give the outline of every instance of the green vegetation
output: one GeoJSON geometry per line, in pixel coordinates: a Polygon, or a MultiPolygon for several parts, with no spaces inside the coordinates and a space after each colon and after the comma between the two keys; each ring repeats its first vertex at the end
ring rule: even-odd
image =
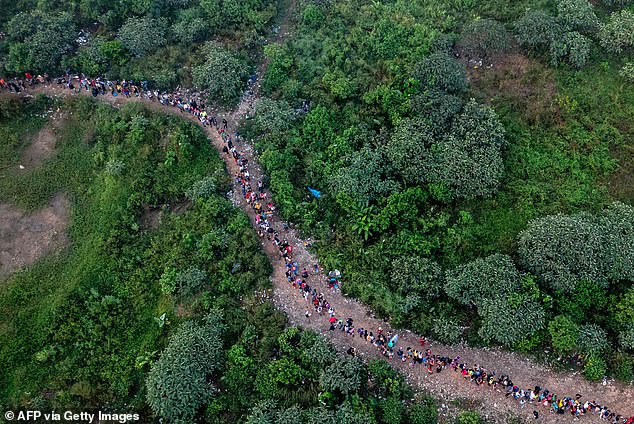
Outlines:
{"type": "Polygon", "coordinates": [[[252,64],[258,53],[258,49],[278,14],[278,2],[271,0],[204,0],[182,1],[160,0],[153,1],[135,0],[116,3],[102,0],[90,0],[76,3],[34,2],[16,2],[4,5],[0,23],[0,31],[7,35],[0,37],[0,74],[48,73],[52,76],[61,75],[67,68],[93,76],[105,76],[110,79],[147,80],[151,87],[166,88],[178,85],[189,87],[195,86],[209,90],[212,100],[222,105],[232,105],[241,93],[252,64]],[[225,92],[218,87],[225,83],[225,92]],[[214,39],[214,44],[204,43],[214,39]]]}
{"type": "MultiPolygon", "coordinates": [[[[258,293],[268,288],[270,268],[246,216],[220,194],[228,190],[223,164],[199,128],[185,120],[151,112],[138,104],[128,104],[119,110],[83,97],[70,98],[59,104],[42,97],[31,101],[2,98],[3,119],[0,123],[3,132],[12,128],[17,138],[1,155],[2,166],[13,165],[26,141],[44,123],[43,110],[60,107],[67,117],[59,135],[56,155],[34,170],[19,172],[12,166],[0,188],[1,198],[14,198],[22,207],[34,209],[45,203],[54,191],[64,191],[72,198],[71,247],[59,255],[44,258],[33,267],[14,274],[0,285],[0,305],[7,311],[0,322],[3,344],[0,350],[0,404],[15,409],[27,404],[44,410],[108,405],[118,411],[138,412],[146,420],[158,416],[175,423],[206,422],[280,422],[307,423],[319,421],[383,423],[406,422],[436,424],[438,406],[431,398],[414,396],[402,377],[383,360],[365,362],[341,355],[318,334],[286,326],[285,317],[258,293]],[[144,227],[148,210],[159,209],[161,224],[156,228],[144,227]],[[13,126],[14,117],[20,116],[21,127],[13,126]],[[42,187],[31,192],[29,185],[42,187]]],[[[440,269],[423,260],[414,272],[422,276],[440,269]]]]}
{"type": "MultiPolygon", "coordinates": [[[[66,253],[39,261],[33,268],[13,275],[0,286],[0,303],[7,313],[3,315],[0,360],[3,370],[0,396],[3,404],[16,406],[24,398],[55,408],[110,403],[141,409],[145,403],[143,384],[148,364],[156,360],[172,332],[189,315],[200,315],[214,307],[225,309],[238,304],[240,297],[268,284],[267,278],[270,268],[245,215],[230,206],[230,202],[219,195],[227,186],[222,163],[199,128],[183,120],[152,113],[136,105],[128,105],[117,111],[109,106],[78,97],[61,106],[68,117],[60,135],[56,156],[43,163],[42,167],[28,172],[6,171],[0,190],[2,199],[16,199],[18,205],[33,209],[47,201],[53,192],[64,191],[72,198],[70,233],[72,245],[66,253]],[[172,214],[168,205],[187,201],[183,194],[204,177],[213,180],[216,191],[187,204],[186,212],[172,214]],[[167,267],[178,272],[178,291],[173,295],[161,294],[159,282],[167,267]],[[162,208],[162,224],[156,231],[141,227],[147,206],[162,208]],[[208,239],[209,235],[223,234],[223,242],[198,253],[198,245],[208,239]],[[46,391],[54,395],[41,398],[46,391]]],[[[24,123],[43,121],[30,116],[41,102],[24,105],[24,123]]],[[[170,345],[158,364],[169,362],[169,352],[187,348],[170,345]]],[[[180,338],[183,344],[195,343],[193,336],[180,338]]],[[[12,121],[4,120],[1,128],[14,128],[12,121]]],[[[14,159],[2,154],[3,165],[14,159]]]]}
{"type": "MultiPolygon", "coordinates": [[[[5,4],[0,21],[0,67],[3,76],[73,71],[114,79],[147,80],[152,88],[192,88],[204,92],[208,104],[235,107],[263,52],[266,68],[259,97],[239,131],[254,142],[280,214],[316,240],[315,251],[324,269],[341,269],[344,292],[361,300],[397,327],[410,328],[448,343],[467,342],[476,346],[498,345],[522,352],[549,350],[574,365],[580,357],[585,377],[596,381],[609,374],[626,381],[634,379],[634,145],[634,3],[630,0],[519,0],[514,2],[425,0],[300,0],[285,21],[295,31],[271,44],[271,31],[286,4],[270,0],[138,0],[119,2],[89,0],[78,2],[16,2],[5,4]],[[320,200],[307,195],[309,185],[323,192],[320,200]]],[[[271,269],[247,218],[224,195],[230,186],[221,161],[197,126],[129,103],[119,110],[83,98],[61,101],[0,96],[0,198],[30,212],[42,207],[57,193],[67,193],[72,205],[69,230],[70,247],[1,282],[0,355],[0,404],[63,409],[104,405],[138,411],[174,422],[319,422],[435,423],[437,406],[428,397],[411,402],[412,392],[386,364],[341,357],[315,333],[287,327],[284,318],[257,291],[267,289],[271,269]],[[45,123],[47,114],[58,107],[65,113],[55,155],[34,169],[16,171],[28,141],[45,123]]],[[[456,419],[460,423],[483,422],[479,415],[465,412],[456,419]]]]}
{"type": "Polygon", "coordinates": [[[215,43],[211,42],[204,45],[203,52],[205,61],[192,69],[193,83],[195,87],[208,91],[210,101],[218,101],[222,104],[228,105],[235,104],[242,93],[244,84],[248,76],[249,69],[244,61],[215,43]]]}
{"type": "Polygon", "coordinates": [[[634,110],[634,88],[629,80],[632,57],[630,8],[618,2],[597,6],[585,0],[560,0],[551,5],[541,1],[500,2],[368,2],[361,0],[343,0],[335,2],[304,2],[295,36],[265,48],[269,63],[262,86],[267,97],[255,109],[255,118],[244,120],[242,131],[254,139],[281,213],[318,241],[315,251],[326,268],[343,270],[343,291],[362,300],[395,325],[412,328],[451,343],[463,339],[475,345],[499,344],[528,353],[539,346],[586,359],[586,375],[593,379],[603,370],[624,376],[619,364],[595,360],[596,354],[583,349],[587,329],[599,330],[606,342],[599,358],[619,355],[632,361],[630,324],[616,325],[612,311],[632,285],[632,223],[631,158],[634,110]],[[277,126],[269,117],[299,107],[308,98],[312,107],[277,126]],[[306,196],[307,186],[322,190],[321,200],[306,196]],[[525,315],[520,327],[508,319],[509,314],[525,315]]]}

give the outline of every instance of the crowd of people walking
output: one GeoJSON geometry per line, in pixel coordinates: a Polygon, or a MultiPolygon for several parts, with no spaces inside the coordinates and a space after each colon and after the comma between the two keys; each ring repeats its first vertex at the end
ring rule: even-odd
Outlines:
{"type": "MultiPolygon", "coordinates": [[[[250,172],[250,163],[248,157],[237,149],[237,145],[241,140],[239,133],[229,134],[227,119],[218,120],[211,109],[206,108],[204,94],[199,92],[166,92],[148,89],[146,81],[111,81],[98,78],[90,78],[67,71],[64,76],[52,80],[47,74],[34,76],[27,73],[24,78],[0,79],[0,89],[18,94],[37,84],[53,84],[78,92],[83,90],[95,97],[103,95],[144,98],[150,101],[157,101],[164,105],[178,108],[181,112],[193,115],[205,126],[217,131],[224,144],[222,151],[233,159],[239,171],[235,175],[235,181],[246,204],[253,209],[256,228],[261,239],[265,239],[277,248],[285,268],[285,275],[288,282],[306,302],[305,316],[308,320],[314,314],[324,321],[324,331],[341,331],[351,337],[357,337],[376,348],[380,354],[390,360],[396,360],[420,367],[423,373],[433,374],[443,372],[448,368],[456,373],[460,373],[466,382],[503,393],[507,397],[515,399],[523,409],[528,405],[545,407],[552,414],[569,414],[576,418],[586,415],[594,415],[613,424],[634,424],[634,417],[624,417],[593,400],[585,400],[580,393],[573,396],[562,396],[541,387],[521,388],[512,381],[510,376],[496,373],[477,364],[470,366],[460,360],[459,356],[452,358],[432,353],[431,349],[425,349],[426,338],[419,339],[419,346],[411,347],[398,346],[398,335],[382,329],[355,328],[353,317],[342,317],[327,299],[322,290],[333,290],[338,284],[324,282],[321,288],[308,282],[310,275],[321,277],[318,264],[300,264],[294,257],[294,246],[283,235],[287,227],[281,220],[282,232],[274,226],[272,220],[276,210],[263,181],[250,172]]],[[[356,355],[356,348],[350,347],[348,354],[356,355]]],[[[539,419],[539,411],[534,408],[533,417],[539,419]]],[[[317,281],[330,281],[318,277],[317,281]]]]}

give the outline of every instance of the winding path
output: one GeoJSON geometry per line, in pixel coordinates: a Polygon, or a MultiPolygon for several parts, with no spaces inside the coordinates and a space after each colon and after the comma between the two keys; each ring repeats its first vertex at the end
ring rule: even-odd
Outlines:
{"type": "MultiPolygon", "coordinates": [[[[464,346],[447,346],[431,341],[424,347],[431,348],[434,353],[450,357],[461,356],[461,361],[469,365],[477,364],[500,375],[511,375],[515,384],[522,388],[530,388],[538,385],[562,396],[574,396],[577,392],[583,395],[582,400],[596,401],[625,416],[634,415],[634,390],[631,386],[615,383],[605,385],[588,382],[579,373],[558,372],[533,362],[522,355],[497,349],[475,348],[464,346]]],[[[507,423],[512,415],[533,419],[533,409],[540,411],[540,422],[573,422],[571,414],[558,415],[546,413],[548,409],[539,405],[531,405],[521,408],[517,401],[487,387],[480,387],[464,381],[461,375],[448,369],[438,374],[428,374],[422,365],[410,366],[409,361],[402,363],[395,358],[390,364],[402,372],[413,388],[430,393],[441,400],[443,404],[441,411],[450,412],[456,402],[477,408],[491,422],[507,423]]],[[[286,280],[284,263],[276,246],[264,239],[262,245],[274,269],[271,279],[274,288],[273,299],[276,306],[287,313],[290,324],[312,329],[322,334],[343,351],[353,345],[363,358],[383,358],[374,346],[357,337],[351,337],[338,330],[328,331],[327,313],[322,318],[314,313],[309,319],[304,314],[306,309],[311,307],[286,280]]],[[[324,293],[340,318],[352,317],[356,328],[375,329],[382,327],[385,332],[392,331],[399,334],[399,346],[416,348],[419,344],[420,336],[407,331],[393,331],[388,323],[374,317],[369,308],[355,300],[342,295],[339,290],[326,289],[326,276],[311,274],[307,279],[308,283],[324,293]]],[[[280,239],[286,238],[293,246],[293,258],[303,267],[310,269],[317,261],[294,230],[286,226],[275,214],[269,221],[280,234],[280,239]]],[[[180,112],[176,108],[134,97],[129,98],[106,95],[97,97],[116,106],[128,102],[142,102],[153,109],[178,115],[199,124],[199,120],[193,115],[180,112]]],[[[214,127],[202,127],[223,159],[230,175],[234,176],[239,172],[239,168],[231,156],[222,152],[225,143],[214,127]]],[[[235,126],[242,116],[249,111],[260,90],[253,88],[250,95],[244,96],[238,108],[225,116],[229,123],[229,133],[235,132],[235,126]]],[[[261,180],[262,172],[251,146],[243,142],[235,143],[238,151],[248,159],[250,173],[253,181],[261,180]]],[[[83,90],[78,94],[54,85],[37,87],[29,92],[42,92],[56,97],[68,95],[85,95],[90,94],[83,90]]],[[[241,188],[234,179],[234,200],[248,215],[256,229],[254,209],[240,196],[241,188]]],[[[579,419],[588,422],[600,419],[591,414],[579,419]]]]}
{"type": "MultiPolygon", "coordinates": [[[[522,355],[497,349],[479,349],[462,346],[447,346],[430,341],[425,347],[432,349],[433,353],[451,357],[460,356],[462,361],[470,366],[477,364],[500,375],[504,374],[511,375],[514,384],[522,388],[530,388],[538,385],[562,396],[574,396],[577,392],[583,395],[581,401],[596,401],[625,416],[634,416],[634,387],[612,382],[606,386],[589,382],[576,372],[558,372],[533,362],[522,355]]],[[[527,404],[523,409],[515,399],[505,397],[503,393],[465,381],[460,374],[447,369],[440,373],[428,374],[423,366],[410,366],[409,361],[402,363],[395,358],[390,364],[400,370],[414,389],[430,393],[441,400],[441,415],[454,412],[456,402],[477,409],[491,422],[508,423],[511,417],[520,417],[534,421],[533,410],[539,411],[539,421],[549,423],[574,421],[569,413],[562,415],[550,414],[544,406],[527,404]]],[[[304,313],[309,305],[286,280],[284,263],[276,247],[264,239],[263,247],[274,269],[271,279],[274,287],[273,300],[277,307],[286,312],[291,324],[313,329],[322,334],[343,351],[353,345],[363,358],[382,357],[374,346],[357,337],[351,337],[338,330],[328,331],[327,313],[322,318],[314,313],[312,317],[307,318],[304,313]]],[[[335,310],[338,318],[353,317],[356,328],[375,329],[382,327],[386,332],[392,330],[386,321],[375,318],[369,309],[355,300],[344,296],[340,292],[327,289],[324,275],[310,275],[307,282],[322,291],[335,310]]],[[[293,258],[303,267],[310,269],[318,261],[306,248],[304,243],[293,230],[286,227],[275,215],[270,220],[272,227],[278,231],[281,239],[286,238],[293,246],[293,258]]],[[[237,123],[250,109],[259,96],[258,81],[246,92],[237,108],[224,116],[229,121],[229,134],[235,132],[237,123]]],[[[200,124],[199,120],[192,115],[180,112],[175,108],[138,98],[114,97],[107,95],[98,97],[115,105],[135,101],[142,101],[152,108],[166,112],[176,114],[200,124]]],[[[239,169],[232,157],[222,152],[225,143],[213,127],[202,127],[226,164],[227,170],[231,176],[237,175],[239,169]]],[[[254,181],[261,179],[262,173],[251,145],[241,142],[234,145],[248,160],[249,170],[254,181]]],[[[234,201],[247,213],[255,227],[255,213],[239,194],[242,189],[234,179],[234,201]]],[[[420,336],[406,331],[396,331],[399,335],[399,346],[416,348],[420,336]]],[[[57,86],[37,86],[29,92],[42,92],[53,96],[78,95],[57,86]]],[[[600,420],[597,416],[590,414],[579,421],[594,422],[600,420]]],[[[279,32],[280,38],[287,34],[288,17],[279,32]]],[[[261,75],[264,69],[264,63],[257,72],[261,75]]],[[[81,94],[90,94],[82,89],[81,94]]]]}

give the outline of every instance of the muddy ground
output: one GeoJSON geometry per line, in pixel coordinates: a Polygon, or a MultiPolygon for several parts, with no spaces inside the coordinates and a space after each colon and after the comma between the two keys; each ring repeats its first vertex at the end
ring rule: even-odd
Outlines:
{"type": "Polygon", "coordinates": [[[66,234],[69,218],[70,202],[66,194],[58,194],[43,208],[31,213],[27,213],[8,203],[0,203],[0,282],[12,273],[33,264],[40,258],[51,253],[59,251],[68,245],[68,239],[66,234]]]}

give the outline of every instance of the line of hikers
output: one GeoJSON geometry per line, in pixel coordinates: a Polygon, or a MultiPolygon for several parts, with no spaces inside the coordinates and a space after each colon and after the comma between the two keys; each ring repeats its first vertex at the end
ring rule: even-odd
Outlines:
{"type": "MultiPolygon", "coordinates": [[[[506,375],[499,376],[476,364],[472,368],[460,362],[460,357],[451,358],[434,354],[429,349],[422,349],[426,339],[420,339],[421,348],[397,347],[398,335],[383,331],[381,327],[375,332],[362,328],[355,329],[353,318],[337,319],[335,309],[317,288],[308,284],[306,280],[310,274],[306,267],[301,267],[293,258],[293,245],[285,238],[280,239],[280,232],[272,227],[271,218],[277,209],[269,198],[262,180],[257,180],[257,188],[252,187],[248,158],[236,149],[234,141],[228,132],[228,122],[224,118],[220,126],[216,118],[208,113],[205,106],[203,92],[171,93],[148,89],[146,81],[112,81],[100,79],[89,79],[82,75],[72,75],[68,70],[66,76],[54,79],[55,83],[77,92],[82,90],[89,91],[93,97],[109,94],[113,96],[142,97],[152,101],[159,100],[162,105],[177,107],[180,111],[192,114],[198,118],[203,126],[214,126],[225,143],[223,152],[232,156],[239,169],[235,176],[235,181],[241,189],[243,198],[255,211],[255,218],[259,236],[270,241],[279,249],[280,255],[284,260],[285,274],[288,281],[304,298],[319,316],[328,315],[329,331],[339,330],[353,337],[356,335],[375,346],[384,357],[392,360],[395,356],[402,362],[409,361],[411,366],[422,365],[428,373],[439,373],[449,367],[455,372],[460,372],[465,380],[481,386],[487,386],[517,399],[521,407],[531,404],[538,404],[548,407],[551,413],[563,414],[567,412],[576,417],[591,414],[598,415],[614,424],[634,424],[634,416],[629,418],[617,414],[594,401],[582,402],[580,393],[574,397],[560,397],[538,386],[532,389],[521,389],[506,375]]],[[[0,88],[18,94],[34,84],[49,84],[54,81],[46,74],[34,77],[27,72],[24,78],[0,79],[0,88]]],[[[314,264],[312,274],[319,274],[319,266],[314,264]]],[[[355,356],[356,350],[351,347],[347,352],[355,356]]],[[[537,420],[540,414],[535,409],[532,413],[537,420]]],[[[312,314],[307,307],[305,314],[308,319],[312,314]]],[[[235,132],[235,142],[240,141],[239,133],[235,132]]],[[[282,222],[283,230],[288,230],[286,224],[282,222]]],[[[332,281],[327,287],[333,288],[332,281]]]]}

